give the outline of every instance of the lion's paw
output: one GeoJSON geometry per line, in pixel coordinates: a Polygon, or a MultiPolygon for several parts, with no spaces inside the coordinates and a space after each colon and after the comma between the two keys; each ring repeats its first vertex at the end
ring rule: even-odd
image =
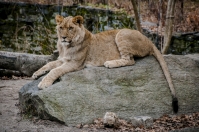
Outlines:
{"type": "Polygon", "coordinates": [[[39,76],[36,71],[32,76],[33,79],[37,79],[39,76]]]}
{"type": "Polygon", "coordinates": [[[115,67],[115,63],[112,61],[106,61],[104,64],[105,67],[110,68],[114,68],[115,67]]]}
{"type": "Polygon", "coordinates": [[[49,82],[45,82],[41,81],[38,85],[39,90],[40,89],[43,89],[48,87],[52,85],[53,84],[49,82]]]}
{"type": "Polygon", "coordinates": [[[47,88],[47,87],[51,86],[53,82],[49,81],[50,80],[45,80],[45,76],[39,84],[38,83],[38,88],[41,89],[47,88]]]}
{"type": "Polygon", "coordinates": [[[46,71],[36,71],[32,76],[33,79],[37,79],[38,78],[42,75],[46,73],[46,71]]]}

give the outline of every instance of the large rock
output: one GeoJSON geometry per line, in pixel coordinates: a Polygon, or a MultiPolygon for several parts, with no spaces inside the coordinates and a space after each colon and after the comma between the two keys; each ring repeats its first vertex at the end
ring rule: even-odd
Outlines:
{"type": "MultiPolygon", "coordinates": [[[[38,84],[41,80],[41,78],[25,85],[19,92],[21,108],[25,113],[33,114],[45,119],[56,120],[65,123],[66,125],[73,126],[82,123],[91,123],[95,118],[102,117],[107,112],[115,112],[119,117],[130,121],[136,116],[149,116],[156,118],[164,114],[173,114],[171,104],[171,94],[167,83],[159,64],[153,56],[149,56],[141,59],[136,59],[136,64],[132,66],[122,67],[123,68],[108,69],[104,67],[100,67],[86,68],[80,71],[72,72],[62,76],[60,80],[48,88],[39,91],[37,87],[38,84]]],[[[189,55],[184,56],[172,55],[165,56],[177,94],[179,101],[179,113],[187,113],[199,111],[199,54],[189,55]]]]}

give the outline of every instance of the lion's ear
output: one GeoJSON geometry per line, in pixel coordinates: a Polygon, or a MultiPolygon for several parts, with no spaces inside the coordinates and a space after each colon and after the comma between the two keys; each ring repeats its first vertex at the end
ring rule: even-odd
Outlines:
{"type": "Polygon", "coordinates": [[[64,17],[59,15],[56,15],[55,20],[56,18],[56,23],[57,25],[61,24],[64,19],[64,17]]]}
{"type": "Polygon", "coordinates": [[[79,25],[83,24],[83,20],[84,21],[82,16],[75,16],[74,18],[73,16],[72,22],[75,24],[79,24],[79,25]]]}

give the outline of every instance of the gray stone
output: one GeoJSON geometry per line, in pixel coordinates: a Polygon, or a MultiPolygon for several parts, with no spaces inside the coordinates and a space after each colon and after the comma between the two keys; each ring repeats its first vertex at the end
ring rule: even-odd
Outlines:
{"type": "MultiPolygon", "coordinates": [[[[66,74],[60,78],[60,81],[55,82],[52,86],[38,92],[37,84],[41,81],[42,77],[22,87],[19,93],[19,100],[22,111],[33,114],[45,119],[56,120],[65,123],[66,125],[73,126],[83,123],[91,123],[95,119],[101,117],[108,111],[116,113],[119,118],[128,120],[129,122],[133,117],[140,116],[150,116],[153,118],[157,118],[165,114],[173,114],[171,104],[171,96],[169,88],[159,64],[153,56],[149,56],[141,59],[136,59],[136,65],[112,69],[108,69],[104,67],[98,67],[86,68],[82,70],[66,74]]],[[[165,56],[165,60],[167,61],[169,70],[176,90],[179,102],[179,114],[193,112],[197,112],[199,108],[199,67],[198,63],[199,59],[199,54],[182,56],[178,55],[169,55],[165,56]]]]}
{"type": "Polygon", "coordinates": [[[119,125],[118,117],[115,113],[111,112],[106,112],[103,118],[103,122],[104,126],[111,127],[115,127],[116,129],[119,125]]]}
{"type": "Polygon", "coordinates": [[[136,116],[138,117],[133,117],[131,120],[132,125],[136,127],[143,126],[146,128],[148,128],[152,126],[153,124],[153,118],[148,116],[136,116]]]}
{"type": "Polygon", "coordinates": [[[50,25],[51,24],[55,25],[56,24],[55,19],[51,19],[50,21],[50,25]]]}

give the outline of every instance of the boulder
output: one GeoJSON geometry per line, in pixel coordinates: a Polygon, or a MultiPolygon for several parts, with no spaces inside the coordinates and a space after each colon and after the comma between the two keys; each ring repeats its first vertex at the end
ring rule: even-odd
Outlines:
{"type": "MultiPolygon", "coordinates": [[[[44,119],[55,120],[64,123],[69,126],[75,126],[82,123],[83,124],[92,123],[93,120],[97,118],[102,118],[106,112],[113,112],[117,114],[119,119],[125,119],[128,121],[133,121],[135,116],[149,116],[156,119],[164,114],[173,114],[171,101],[172,102],[171,94],[166,80],[159,64],[153,56],[149,56],[144,58],[136,58],[136,65],[110,69],[103,67],[90,67],[79,71],[68,73],[63,76],[51,86],[43,90],[38,90],[37,86],[43,77],[40,78],[22,87],[19,92],[19,96],[20,108],[24,113],[38,116],[44,119]]],[[[199,110],[199,54],[193,55],[170,55],[164,56],[169,68],[179,102],[179,114],[195,112],[199,110]]]]}

